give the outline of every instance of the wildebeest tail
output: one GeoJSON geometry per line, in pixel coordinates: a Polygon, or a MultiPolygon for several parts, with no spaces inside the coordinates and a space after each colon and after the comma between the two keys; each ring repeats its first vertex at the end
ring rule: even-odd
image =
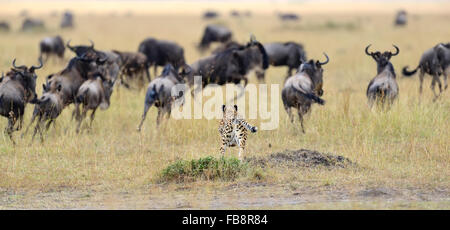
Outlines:
{"type": "Polygon", "coordinates": [[[262,55],[263,61],[262,65],[263,69],[267,69],[269,64],[269,59],[264,47],[260,42],[256,42],[256,44],[258,47],[258,48],[262,55]]]}
{"type": "Polygon", "coordinates": [[[416,73],[420,66],[421,65],[417,66],[414,70],[410,71],[407,70],[408,66],[405,66],[402,70],[402,74],[405,76],[411,76],[416,73]]]}
{"type": "Polygon", "coordinates": [[[321,105],[324,105],[325,103],[325,101],[314,94],[312,93],[307,93],[309,94],[304,94],[306,97],[321,105]]]}
{"type": "Polygon", "coordinates": [[[153,85],[153,87],[151,89],[147,90],[145,100],[145,104],[150,105],[151,105],[156,101],[158,93],[156,87],[156,85],[153,85]]]}

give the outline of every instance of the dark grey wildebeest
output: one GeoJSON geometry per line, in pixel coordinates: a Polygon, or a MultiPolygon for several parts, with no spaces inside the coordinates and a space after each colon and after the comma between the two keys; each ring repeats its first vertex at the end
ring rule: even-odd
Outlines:
{"type": "Polygon", "coordinates": [[[368,52],[370,45],[365,48],[365,53],[370,56],[376,61],[377,65],[377,74],[370,82],[367,88],[366,95],[368,99],[368,104],[371,109],[375,102],[386,108],[389,108],[397,97],[399,92],[398,85],[396,81],[396,74],[393,66],[390,61],[391,57],[399,54],[399,49],[397,46],[393,45],[396,50],[395,54],[389,51],[386,51],[382,53],[378,51],[374,52],[368,52]]]}
{"type": "Polygon", "coordinates": [[[37,101],[35,105],[31,120],[28,126],[25,131],[22,135],[23,137],[27,133],[29,129],[36,119],[38,119],[35,126],[33,135],[31,140],[33,140],[38,131],[40,133],[41,141],[43,141],[43,133],[42,128],[45,124],[45,131],[49,131],[48,130],[51,124],[55,122],[56,118],[60,115],[64,107],[63,102],[61,96],[61,90],[63,86],[59,85],[56,92],[50,92],[46,89],[46,85],[43,83],[43,94],[37,101]]]}
{"type": "MultiPolygon", "coordinates": [[[[438,44],[424,52],[421,57],[418,66],[413,70],[408,72],[408,66],[405,66],[402,71],[403,75],[407,77],[411,76],[419,70],[419,77],[420,83],[419,90],[420,96],[422,93],[422,89],[423,81],[425,73],[432,76],[432,82],[430,86],[435,96],[434,100],[436,100],[442,92],[442,85],[439,76],[444,73],[443,65],[442,67],[440,61],[441,59],[445,66],[445,50],[448,49],[445,45],[441,43],[442,44],[438,44]],[[434,89],[437,82],[439,87],[440,92],[438,95],[434,89]],[[438,52],[441,57],[440,60],[438,56],[438,52]]],[[[447,88],[447,77],[448,73],[444,74],[445,88],[447,88]]],[[[447,57],[447,63],[450,61],[447,57]]]]}
{"type": "Polygon", "coordinates": [[[450,43],[445,43],[447,44],[441,43],[435,48],[437,53],[437,55],[444,77],[444,89],[445,91],[448,87],[448,85],[447,78],[448,80],[448,75],[450,75],[450,43]]]}
{"type": "Polygon", "coordinates": [[[288,68],[287,77],[292,76],[292,70],[297,69],[301,63],[307,61],[306,53],[304,49],[303,45],[295,42],[288,42],[282,43],[276,42],[274,43],[270,43],[263,45],[266,51],[269,59],[269,64],[275,66],[287,66],[288,68]]]}
{"type": "Polygon", "coordinates": [[[157,66],[164,66],[170,63],[177,71],[181,66],[185,65],[184,50],[181,46],[171,41],[162,40],[158,40],[153,38],[148,38],[141,42],[139,46],[138,51],[146,55],[147,57],[147,66],[149,67],[154,66],[154,75],[157,76],[157,66]]]}
{"type": "Polygon", "coordinates": [[[63,28],[72,28],[74,27],[73,18],[73,13],[69,11],[65,11],[67,12],[64,12],[61,22],[60,27],[63,28]]]}
{"type": "Polygon", "coordinates": [[[300,16],[298,14],[292,13],[279,13],[278,16],[282,21],[296,21],[300,19],[300,16]]]}
{"type": "Polygon", "coordinates": [[[104,78],[110,81],[115,82],[119,75],[121,63],[121,60],[119,55],[111,51],[100,51],[95,49],[92,40],[90,46],[78,45],[80,46],[71,46],[69,40],[66,46],[77,55],[78,58],[83,56],[88,58],[92,60],[99,60],[97,59],[106,60],[104,64],[99,66],[99,70],[100,69],[104,78]]]}
{"type": "Polygon", "coordinates": [[[10,26],[8,22],[4,21],[0,21],[0,32],[6,32],[10,31],[10,26]]]}
{"type": "MultiPolygon", "coordinates": [[[[264,71],[268,66],[268,58],[265,50],[262,44],[252,38],[246,45],[241,47],[228,49],[224,51],[201,59],[195,62],[190,66],[192,70],[186,77],[190,86],[194,86],[194,76],[201,76],[202,85],[194,89],[193,93],[205,87],[209,84],[223,85],[227,83],[233,83],[237,86],[242,81],[244,81],[244,88],[247,84],[248,80],[246,76],[251,69],[258,68],[264,71]]],[[[244,93],[243,89],[240,96],[244,93]]]]}
{"type": "Polygon", "coordinates": [[[113,50],[112,52],[118,54],[121,60],[120,73],[120,77],[122,85],[123,83],[128,89],[129,87],[128,83],[124,81],[123,76],[125,76],[131,79],[136,78],[140,83],[144,83],[144,73],[147,79],[150,83],[150,76],[148,68],[147,56],[142,53],[138,52],[124,52],[113,50]]]}
{"type": "Polygon", "coordinates": [[[405,26],[407,23],[407,14],[405,10],[402,10],[398,11],[395,18],[395,23],[393,23],[397,26],[405,26]]]}
{"type": "Polygon", "coordinates": [[[153,105],[158,108],[158,113],[156,121],[156,124],[159,125],[164,115],[166,114],[170,117],[172,106],[175,100],[184,97],[184,93],[181,94],[174,97],[172,94],[173,87],[174,87],[178,84],[183,84],[184,82],[183,76],[190,71],[190,68],[186,66],[182,66],[182,72],[178,73],[171,64],[167,64],[164,68],[160,76],[152,80],[148,86],[145,98],[144,106],[144,110],[141,121],[137,130],[140,131],[145,120],[149,108],[153,105]]]}
{"type": "Polygon", "coordinates": [[[43,20],[37,19],[28,18],[24,20],[22,26],[22,31],[30,31],[41,30],[45,29],[44,22],[42,21],[43,20]]]}
{"type": "Polygon", "coordinates": [[[61,59],[65,58],[64,57],[65,47],[63,40],[60,36],[57,36],[53,37],[47,37],[42,40],[41,41],[39,47],[40,45],[40,57],[43,58],[44,62],[46,62],[50,56],[54,55],[61,59]]]}
{"type": "Polygon", "coordinates": [[[13,131],[17,131],[22,128],[24,111],[27,103],[37,103],[37,95],[35,91],[36,82],[37,76],[34,70],[40,69],[43,65],[40,59],[40,66],[33,66],[29,68],[24,65],[20,66],[15,66],[15,58],[12,64],[13,68],[5,75],[7,76],[1,78],[0,87],[0,115],[8,118],[8,125],[6,129],[6,132],[14,143],[12,136],[13,131]],[[14,128],[17,121],[19,121],[17,128],[15,130],[14,128]]]}
{"type": "Polygon", "coordinates": [[[199,45],[198,47],[200,51],[204,51],[205,50],[209,47],[211,43],[216,42],[225,43],[231,41],[232,37],[232,33],[231,30],[224,26],[218,25],[208,25],[205,29],[199,45]]]}
{"type": "Polygon", "coordinates": [[[322,105],[326,102],[319,97],[323,95],[323,70],[322,66],[329,62],[328,56],[324,53],[326,60],[325,62],[311,60],[300,65],[296,74],[286,79],[282,92],[282,99],[284,107],[292,123],[295,120],[291,110],[294,108],[297,110],[303,133],[305,133],[303,121],[305,116],[310,110],[312,104],[317,103],[322,105]]]}
{"type": "Polygon", "coordinates": [[[203,17],[205,19],[211,19],[216,18],[220,15],[216,12],[211,10],[207,10],[209,11],[204,12],[203,17]]]}
{"type": "Polygon", "coordinates": [[[110,81],[106,80],[106,81],[99,75],[94,76],[96,77],[91,78],[83,83],[79,88],[77,94],[75,102],[75,115],[78,122],[76,132],[79,133],[82,122],[85,118],[89,110],[92,110],[90,117],[90,123],[89,127],[92,127],[92,123],[94,119],[96,110],[99,108],[102,110],[109,108],[110,102],[110,96],[111,96],[114,83],[110,81]],[[80,105],[82,105],[82,110],[80,114],[80,105]]]}

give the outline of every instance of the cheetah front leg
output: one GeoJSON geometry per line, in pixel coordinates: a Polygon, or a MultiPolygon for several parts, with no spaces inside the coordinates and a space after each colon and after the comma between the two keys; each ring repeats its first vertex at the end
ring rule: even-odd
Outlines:
{"type": "Polygon", "coordinates": [[[246,139],[246,135],[244,134],[242,135],[241,136],[241,137],[238,142],[239,150],[238,157],[241,162],[242,160],[242,154],[244,153],[245,149],[246,139]]]}
{"type": "Polygon", "coordinates": [[[226,149],[226,141],[224,136],[222,136],[222,144],[220,148],[220,152],[223,157],[224,157],[224,156],[226,149]]]}

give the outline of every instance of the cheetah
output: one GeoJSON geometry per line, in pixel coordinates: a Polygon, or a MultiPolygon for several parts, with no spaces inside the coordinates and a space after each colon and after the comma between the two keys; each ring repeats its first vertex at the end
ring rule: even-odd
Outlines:
{"type": "Polygon", "coordinates": [[[257,127],[253,126],[248,123],[238,115],[237,111],[238,109],[237,105],[229,106],[223,105],[222,110],[223,108],[223,118],[221,121],[218,129],[222,139],[222,144],[220,148],[220,151],[223,157],[227,146],[231,147],[238,146],[239,148],[239,159],[241,159],[241,155],[244,151],[245,145],[247,138],[247,129],[254,133],[257,131],[257,127]]]}

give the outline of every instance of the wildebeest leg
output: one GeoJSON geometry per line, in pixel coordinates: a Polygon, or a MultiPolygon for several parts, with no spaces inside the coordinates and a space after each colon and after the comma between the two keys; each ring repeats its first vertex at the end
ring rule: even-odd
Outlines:
{"type": "Polygon", "coordinates": [[[263,70],[256,70],[255,73],[259,82],[264,82],[265,80],[265,71],[263,70]]]}
{"type": "Polygon", "coordinates": [[[93,110],[90,116],[90,126],[89,124],[91,130],[92,128],[92,124],[95,117],[95,113],[97,108],[93,109],[93,110]]]}
{"type": "Polygon", "coordinates": [[[24,115],[20,115],[22,116],[19,116],[19,122],[17,126],[16,131],[18,131],[22,129],[23,125],[24,115]]]}
{"type": "Polygon", "coordinates": [[[158,76],[157,71],[157,64],[155,64],[154,67],[154,76],[158,76]]]}
{"type": "Polygon", "coordinates": [[[144,113],[143,113],[141,121],[137,130],[140,132],[141,130],[141,128],[146,118],[147,113],[149,109],[152,106],[146,103],[145,104],[144,113]]]}
{"type": "Polygon", "coordinates": [[[8,118],[8,125],[6,129],[6,132],[10,138],[10,139],[13,143],[14,145],[16,144],[13,138],[12,134],[14,130],[14,127],[16,120],[13,113],[10,113],[10,116],[8,118]]]}
{"type": "Polygon", "coordinates": [[[162,109],[160,108],[158,108],[157,121],[156,119],[157,126],[159,126],[161,121],[162,116],[163,114],[162,113],[162,109]]]}
{"type": "Polygon", "coordinates": [[[422,88],[424,76],[424,72],[421,70],[419,74],[420,85],[419,86],[419,94],[422,95],[422,88]]]}
{"type": "Polygon", "coordinates": [[[292,69],[293,68],[289,67],[287,73],[287,77],[290,77],[292,74],[292,69]]]}
{"type": "Polygon", "coordinates": [[[228,102],[231,103],[232,103],[241,97],[245,94],[245,86],[239,85],[241,84],[236,84],[235,86],[241,89],[238,95],[236,95],[233,99],[228,102]]]}
{"type": "Polygon", "coordinates": [[[33,114],[31,120],[24,133],[22,133],[21,137],[23,138],[24,136],[28,131],[31,126],[34,122],[35,119],[37,115],[34,113],[33,114]]]}
{"type": "Polygon", "coordinates": [[[36,127],[35,125],[34,131],[32,137],[32,141],[34,140],[35,136],[39,130],[40,133],[40,128],[42,117],[41,115],[36,123],[36,127]]]}
{"type": "Polygon", "coordinates": [[[148,81],[149,81],[150,83],[151,79],[148,66],[145,66],[145,73],[148,81]]]}
{"type": "Polygon", "coordinates": [[[301,125],[302,131],[305,135],[305,133],[303,121],[304,120],[303,117],[305,113],[304,109],[305,110],[302,106],[299,106],[298,109],[298,114],[301,125]]]}
{"type": "Polygon", "coordinates": [[[285,106],[285,109],[288,115],[291,122],[292,124],[294,121],[294,116],[292,114],[292,108],[288,106],[285,106]]]}
{"type": "Polygon", "coordinates": [[[439,79],[439,76],[433,75],[433,77],[432,81],[431,86],[430,86],[433,92],[434,96],[433,102],[434,100],[435,102],[440,95],[440,92],[438,95],[435,90],[436,81],[440,87],[439,86],[440,90],[441,93],[442,86],[441,83],[439,79]]]}
{"type": "Polygon", "coordinates": [[[79,133],[81,124],[84,119],[86,116],[87,111],[87,107],[83,107],[83,110],[81,116],[77,116],[78,124],[77,123],[76,133],[79,133]]]}
{"type": "Polygon", "coordinates": [[[445,91],[448,87],[448,82],[447,81],[448,75],[446,71],[445,70],[443,74],[444,82],[444,89],[445,91]]]}

